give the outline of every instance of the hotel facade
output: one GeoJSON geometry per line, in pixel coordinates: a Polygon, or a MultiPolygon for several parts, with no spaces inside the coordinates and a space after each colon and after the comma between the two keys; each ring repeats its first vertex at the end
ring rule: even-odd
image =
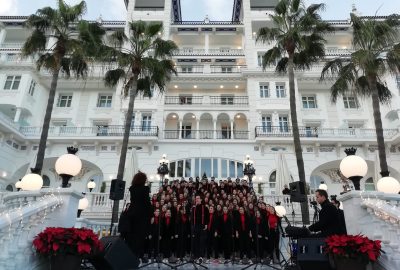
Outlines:
{"type": "MultiPolygon", "coordinates": [[[[124,29],[129,21],[140,20],[163,23],[164,29],[160,35],[175,42],[180,48],[173,54],[179,76],[174,76],[163,94],[156,89],[152,98],[139,97],[135,100],[125,177],[128,182],[137,168],[147,173],[155,182],[158,163],[163,153],[170,161],[169,180],[207,175],[220,179],[243,177],[243,161],[246,155],[250,155],[256,169],[256,181],[264,194],[280,194],[284,183],[299,180],[293,144],[288,91],[288,76],[276,74],[273,67],[261,68],[261,57],[271,46],[255,42],[255,34],[260,27],[273,26],[269,17],[276,1],[248,1],[236,0],[227,10],[232,11],[232,21],[214,21],[206,16],[203,21],[183,21],[179,0],[125,0],[128,14],[121,14],[121,21],[97,21],[110,33],[117,29],[124,29]]],[[[116,176],[122,141],[123,128],[128,102],[121,94],[121,88],[107,88],[102,79],[108,67],[93,63],[86,80],[60,78],[58,85],[48,138],[43,172],[45,186],[58,187],[62,183],[54,168],[55,160],[71,145],[79,148],[78,154],[83,163],[82,172],[71,181],[73,189],[84,191],[89,180],[94,179],[97,185],[95,191],[99,191],[104,181],[107,188],[116,176]]],[[[331,194],[337,194],[342,191],[343,182],[338,170],[345,148],[357,147],[357,153],[367,161],[369,167],[367,176],[361,182],[361,189],[374,190],[379,171],[375,164],[377,160],[377,147],[371,100],[349,95],[341,97],[333,104],[330,98],[330,87],[333,81],[319,82],[323,61],[306,71],[295,71],[295,81],[298,117],[306,176],[311,190],[315,190],[322,180],[326,183],[331,194]]],[[[0,190],[15,191],[15,183],[26,174],[29,168],[34,166],[51,80],[49,72],[36,70],[34,59],[21,57],[21,48],[30,32],[23,26],[26,16],[1,16],[0,21],[0,190]]],[[[390,104],[382,105],[381,109],[390,175],[400,180],[400,100],[399,95],[400,79],[389,75],[384,79],[393,95],[390,104]]],[[[349,55],[352,51],[349,13],[343,13],[343,19],[330,21],[336,32],[326,37],[326,59],[349,55]]]]}

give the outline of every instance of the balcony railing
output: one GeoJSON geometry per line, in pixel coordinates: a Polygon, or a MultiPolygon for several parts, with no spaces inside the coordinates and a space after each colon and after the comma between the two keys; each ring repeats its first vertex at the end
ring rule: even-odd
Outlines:
{"type": "MultiPolygon", "coordinates": [[[[375,129],[351,128],[336,129],[330,128],[319,128],[317,127],[313,128],[299,127],[300,138],[301,137],[330,138],[334,137],[361,138],[376,138],[376,133],[375,129]]],[[[267,126],[257,126],[255,131],[256,131],[255,137],[293,137],[293,131],[291,126],[267,126]]],[[[396,129],[384,129],[384,138],[391,138],[400,132],[396,129]]]]}
{"type": "Polygon", "coordinates": [[[248,67],[245,65],[211,65],[211,73],[221,73],[225,74],[234,73],[240,73],[242,69],[248,67]]]}
{"type": "Polygon", "coordinates": [[[212,96],[208,97],[202,96],[166,96],[164,103],[166,105],[211,105],[234,106],[240,106],[249,105],[248,96],[212,96]]]}
{"type": "Polygon", "coordinates": [[[200,140],[207,139],[216,139],[221,140],[228,139],[249,139],[249,131],[243,130],[233,130],[233,138],[229,130],[164,130],[164,139],[181,139],[185,140],[200,139],[200,140]]]}
{"type": "Polygon", "coordinates": [[[203,49],[178,49],[180,50],[176,50],[173,54],[175,56],[200,56],[204,55],[223,56],[244,56],[244,50],[242,49],[207,49],[209,50],[203,49]]]}
{"type": "Polygon", "coordinates": [[[172,25],[242,25],[243,23],[239,21],[176,21],[172,23],[170,24],[172,25]]]}
{"type": "MultiPolygon", "coordinates": [[[[49,128],[49,136],[59,136],[72,137],[76,136],[83,137],[88,136],[86,137],[99,136],[101,137],[106,136],[123,136],[124,130],[124,126],[106,126],[84,127],[77,127],[67,126],[57,127],[53,126],[49,128]]],[[[130,136],[158,136],[158,126],[142,126],[138,127],[132,127],[130,132],[130,136]]],[[[42,131],[42,127],[20,127],[20,132],[26,136],[39,136],[42,131]]]]}

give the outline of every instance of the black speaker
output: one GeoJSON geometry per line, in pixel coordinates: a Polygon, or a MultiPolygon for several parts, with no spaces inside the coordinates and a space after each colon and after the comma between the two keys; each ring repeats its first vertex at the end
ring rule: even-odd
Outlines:
{"type": "Polygon", "coordinates": [[[121,180],[115,179],[114,179],[111,181],[110,194],[109,198],[112,200],[121,200],[124,198],[125,186],[126,182],[121,180]]]}
{"type": "Polygon", "coordinates": [[[298,264],[302,270],[323,270],[321,269],[327,270],[332,269],[330,265],[328,256],[324,252],[324,246],[326,245],[325,238],[299,238],[297,244],[298,244],[297,251],[297,260],[298,264]]]}
{"type": "Polygon", "coordinates": [[[129,248],[121,238],[117,236],[108,236],[100,239],[104,246],[104,250],[89,260],[96,270],[123,270],[134,269],[138,268],[140,262],[138,258],[133,254],[129,248]]]}
{"type": "Polygon", "coordinates": [[[290,191],[290,198],[291,202],[305,202],[307,199],[306,192],[305,183],[300,181],[297,181],[289,183],[290,191]]]}

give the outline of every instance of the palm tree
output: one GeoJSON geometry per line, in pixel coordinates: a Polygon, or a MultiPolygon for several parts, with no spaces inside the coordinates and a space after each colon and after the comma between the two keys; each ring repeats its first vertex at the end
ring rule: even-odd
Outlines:
{"type": "Polygon", "coordinates": [[[58,0],[58,8],[45,7],[37,10],[35,14],[30,15],[25,23],[26,27],[32,29],[32,32],[24,44],[22,50],[22,55],[26,57],[28,56],[37,57],[36,64],[38,70],[44,69],[50,72],[52,77],[46,110],[39,145],[36,164],[34,169],[36,173],[40,174],[42,169],[45,152],[48,133],[57,85],[60,73],[64,74],[67,78],[73,75],[77,78],[85,77],[89,66],[90,56],[95,55],[99,46],[102,42],[102,38],[105,32],[100,26],[95,23],[90,23],[81,19],[86,11],[86,3],[83,1],[76,5],[70,6],[66,4],[63,0],[58,0]],[[47,42],[55,42],[50,48],[46,48],[47,42]]]}
{"type": "MultiPolygon", "coordinates": [[[[333,31],[332,27],[327,23],[322,21],[318,12],[324,9],[324,4],[313,4],[306,8],[302,0],[280,0],[275,8],[275,13],[269,16],[274,24],[274,27],[264,27],[260,29],[257,34],[257,41],[274,45],[262,56],[262,65],[264,70],[268,66],[276,64],[276,71],[280,73],[287,73],[289,77],[289,88],[290,110],[295,152],[299,177],[300,181],[306,184],[304,165],[297,118],[294,69],[303,70],[310,69],[312,64],[321,59],[325,54],[324,45],[326,41],[323,36],[327,33],[333,31]]],[[[302,220],[304,224],[309,224],[308,204],[306,202],[302,204],[302,220]]]]}
{"type": "MultiPolygon", "coordinates": [[[[156,85],[160,92],[164,92],[166,84],[176,72],[173,61],[171,59],[173,51],[177,49],[177,45],[173,41],[161,39],[162,23],[149,23],[142,21],[135,22],[130,22],[128,26],[128,36],[123,30],[117,31],[110,36],[110,42],[114,46],[108,48],[107,58],[116,61],[117,67],[106,72],[104,79],[107,86],[114,87],[120,82],[122,86],[122,94],[129,97],[129,102],[125,120],[123,138],[117,176],[118,181],[123,179],[127,151],[135,99],[138,94],[142,94],[146,96],[151,96],[151,88],[156,85]]],[[[112,223],[118,222],[118,214],[119,202],[118,200],[113,203],[112,223]]]]}
{"type": "Polygon", "coordinates": [[[386,154],[382,124],[380,109],[380,103],[384,104],[390,101],[391,97],[391,93],[384,80],[384,76],[388,74],[396,75],[400,75],[400,48],[398,27],[400,26],[400,15],[392,15],[383,20],[363,18],[351,13],[351,23],[353,30],[352,44],[354,52],[348,57],[338,58],[326,63],[321,74],[321,81],[327,77],[334,78],[335,82],[331,87],[331,100],[336,103],[338,97],[348,94],[352,94],[359,97],[371,97],[377,140],[380,163],[381,175],[388,176],[389,172],[386,158],[386,154]]]}

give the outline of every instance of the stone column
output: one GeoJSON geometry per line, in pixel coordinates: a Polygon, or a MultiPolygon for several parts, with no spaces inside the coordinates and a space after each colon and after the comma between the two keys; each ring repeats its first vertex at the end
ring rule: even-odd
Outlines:
{"type": "Polygon", "coordinates": [[[21,114],[22,109],[19,107],[18,108],[17,106],[16,111],[14,118],[14,122],[16,123],[19,122],[21,114]]]}
{"type": "Polygon", "coordinates": [[[182,120],[179,120],[179,127],[178,134],[179,132],[178,137],[180,139],[182,139],[182,120]]]}
{"type": "Polygon", "coordinates": [[[233,127],[234,121],[235,120],[231,120],[230,123],[230,139],[234,139],[233,127]]]}
{"type": "Polygon", "coordinates": [[[195,134],[196,138],[196,139],[200,139],[199,126],[199,124],[200,120],[198,119],[196,119],[196,136],[195,134]]]}
{"type": "Polygon", "coordinates": [[[213,139],[217,139],[217,130],[216,129],[217,125],[215,124],[217,124],[217,120],[213,120],[213,129],[214,133],[213,131],[214,136],[213,134],[213,139]]]}

